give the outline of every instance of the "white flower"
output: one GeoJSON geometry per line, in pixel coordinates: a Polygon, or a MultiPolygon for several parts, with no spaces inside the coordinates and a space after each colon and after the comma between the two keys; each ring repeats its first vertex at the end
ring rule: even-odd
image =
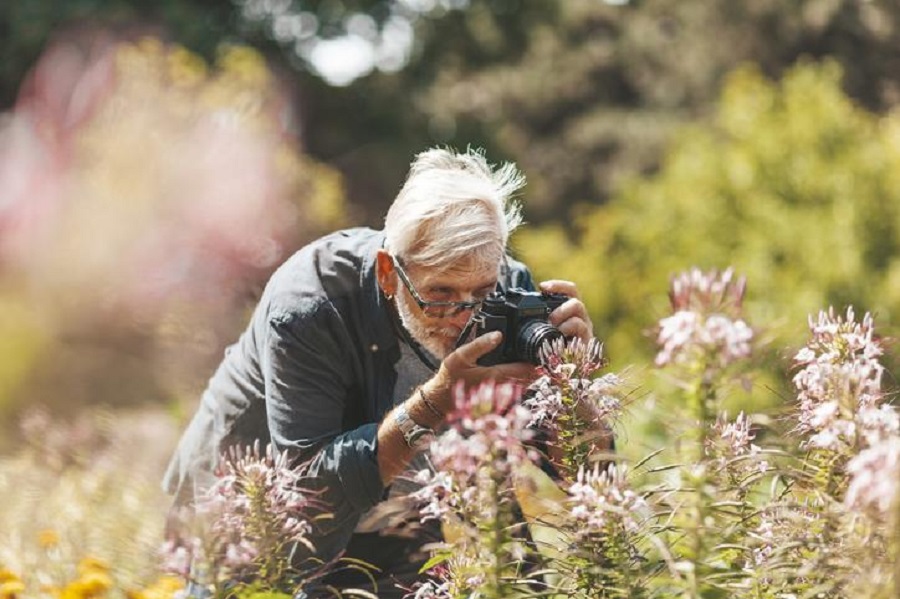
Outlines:
{"type": "Polygon", "coordinates": [[[849,462],[847,470],[851,477],[845,498],[847,507],[872,510],[883,515],[889,511],[896,501],[900,476],[900,437],[894,436],[878,443],[864,450],[849,462]]]}
{"type": "Polygon", "coordinates": [[[844,316],[837,315],[833,308],[819,312],[817,319],[810,318],[811,340],[795,355],[794,362],[802,367],[793,378],[799,402],[797,431],[809,435],[804,444],[810,447],[840,452],[849,450],[857,445],[858,437],[867,445],[872,443],[897,430],[898,422],[892,410],[883,410],[884,394],[881,387],[884,368],[877,360],[883,353],[880,342],[875,338],[873,317],[867,313],[860,322],[856,322],[854,312],[851,306],[844,316]]]}

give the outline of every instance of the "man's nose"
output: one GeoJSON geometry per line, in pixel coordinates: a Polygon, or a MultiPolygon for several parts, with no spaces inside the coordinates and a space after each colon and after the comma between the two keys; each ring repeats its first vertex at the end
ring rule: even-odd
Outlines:
{"type": "Polygon", "coordinates": [[[454,327],[463,328],[469,320],[473,312],[473,308],[468,308],[450,317],[450,322],[454,327]]]}

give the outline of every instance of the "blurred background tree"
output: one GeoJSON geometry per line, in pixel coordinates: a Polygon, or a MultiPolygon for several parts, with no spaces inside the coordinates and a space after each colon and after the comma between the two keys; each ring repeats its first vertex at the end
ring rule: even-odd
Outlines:
{"type": "MultiPolygon", "coordinates": [[[[732,410],[763,410],[783,403],[785,367],[807,333],[806,316],[832,305],[841,310],[847,305],[873,312],[881,329],[895,336],[900,302],[900,261],[898,257],[900,214],[900,110],[877,116],[852,102],[841,89],[842,69],[835,61],[801,63],[788,70],[780,83],[766,79],[757,66],[738,67],[727,79],[717,109],[708,121],[682,127],[666,152],[660,170],[651,176],[632,176],[606,205],[584,206],[571,225],[547,225],[519,233],[515,243],[535,270],[577,280],[616,367],[652,361],[652,325],[668,314],[667,278],[693,264],[703,269],[733,267],[749,281],[745,312],[751,325],[758,325],[759,365],[765,375],[756,378],[752,394],[737,392],[730,406],[732,410]]],[[[648,410],[641,419],[647,427],[665,425],[648,410]]],[[[644,394],[654,389],[654,378],[639,374],[644,394]]],[[[900,362],[896,356],[887,356],[888,369],[895,372],[900,362]]]]}
{"type": "Polygon", "coordinates": [[[411,154],[428,144],[484,145],[494,156],[518,161],[529,175],[528,216],[535,223],[569,218],[568,207],[583,202],[604,203],[624,177],[657,169],[663,146],[680,124],[708,116],[726,72],[748,60],[774,79],[801,57],[831,57],[845,68],[844,91],[867,108],[882,112],[900,99],[900,6],[889,0],[712,1],[482,0],[235,0],[232,4],[194,0],[166,0],[151,4],[129,0],[47,1],[5,4],[0,10],[0,47],[7,59],[0,72],[0,106],[12,103],[18,83],[52,33],[66,23],[90,21],[126,30],[153,31],[210,59],[220,44],[238,41],[256,46],[287,75],[297,95],[302,143],[312,155],[339,168],[346,177],[349,200],[358,219],[376,223],[398,187],[411,154]]]}
{"type": "Polygon", "coordinates": [[[290,131],[292,110],[262,56],[248,47],[223,46],[213,66],[182,47],[145,37],[133,43],[102,31],[77,30],[58,39],[46,49],[22,86],[15,109],[0,124],[0,304],[6,307],[0,322],[0,410],[48,403],[65,415],[93,403],[123,406],[191,398],[245,320],[265,278],[297,245],[344,223],[342,178],[336,171],[300,152],[290,131]]]}
{"type": "MultiPolygon", "coordinates": [[[[38,0],[0,3],[0,108],[17,115],[35,88],[35,66],[48,48],[72,38],[135,40],[148,35],[163,41],[160,57],[168,66],[182,64],[230,64],[227,48],[246,44],[264,61],[268,82],[246,83],[251,89],[276,89],[264,116],[305,183],[284,184],[284,196],[304,213],[308,204],[326,211],[279,244],[284,253],[337,222],[378,226],[415,152],[434,144],[485,147],[493,160],[515,160],[530,181],[523,198],[530,225],[516,239],[520,253],[532,263],[538,277],[567,276],[577,280],[617,367],[649,356],[641,333],[661,315],[667,276],[695,264],[703,267],[733,265],[750,278],[750,316],[761,322],[791,322],[797,337],[772,334],[772,353],[784,352],[799,337],[804,315],[830,303],[854,302],[875,311],[888,332],[897,302],[894,117],[889,112],[900,100],[900,6],[891,0],[38,0]]],[[[94,378],[63,369],[54,377],[33,370],[36,364],[69,363],[68,354],[44,354],[51,347],[85,355],[32,307],[37,294],[26,270],[0,266],[7,340],[0,375],[0,398],[49,396],[67,381],[83,380],[83,401],[107,401],[146,367],[146,356],[160,351],[155,335],[144,347],[131,335],[100,334],[129,368],[110,368],[99,358],[94,378]]],[[[176,355],[192,333],[203,359],[169,360],[188,373],[178,395],[191,396],[201,386],[224,344],[239,331],[246,308],[276,261],[242,271],[209,294],[244,289],[228,310],[208,310],[213,336],[207,330],[160,318],[151,329],[181,332],[183,341],[166,346],[176,355]]],[[[129,155],[102,144],[121,130],[136,148],[138,136],[112,117],[122,97],[85,115],[78,156],[125,160],[149,157],[167,143],[151,143],[129,155]]],[[[248,189],[216,204],[223,191],[209,185],[195,196],[204,214],[215,214],[228,204],[258,201],[248,189]]],[[[70,114],[76,114],[90,86],[68,87],[70,114]]],[[[76,44],[74,56],[89,62],[102,45],[76,44]]],[[[118,198],[140,204],[142,196],[126,185],[112,188],[118,198]]],[[[80,329],[93,332],[104,330],[96,322],[128,319],[98,316],[80,329]]],[[[156,398],[172,394],[153,385],[135,394],[156,398]]],[[[217,67],[207,67],[201,81],[215,88],[217,67]]],[[[85,180],[95,182],[119,170],[107,166],[85,180]]],[[[223,91],[246,109],[249,95],[223,91]]],[[[163,196],[178,183],[148,184],[163,196]]],[[[134,212],[122,213],[118,222],[138,222],[134,212]]],[[[0,196],[0,224],[10,203],[0,196]]],[[[153,379],[172,386],[166,370],[153,379]]],[[[160,133],[178,129],[176,116],[160,133]]]]}

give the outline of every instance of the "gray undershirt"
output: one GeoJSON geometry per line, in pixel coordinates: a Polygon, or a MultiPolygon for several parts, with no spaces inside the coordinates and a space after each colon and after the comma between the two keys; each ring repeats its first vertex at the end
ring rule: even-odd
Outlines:
{"type": "MultiPolygon", "coordinates": [[[[362,515],[354,532],[375,532],[407,519],[411,515],[407,496],[423,486],[414,480],[416,473],[424,469],[432,469],[426,452],[420,452],[415,455],[405,471],[396,477],[391,486],[387,498],[362,515]]],[[[393,393],[393,405],[396,406],[408,399],[417,388],[433,376],[433,372],[422,361],[407,343],[400,342],[401,356],[396,366],[397,378],[393,393]]]]}

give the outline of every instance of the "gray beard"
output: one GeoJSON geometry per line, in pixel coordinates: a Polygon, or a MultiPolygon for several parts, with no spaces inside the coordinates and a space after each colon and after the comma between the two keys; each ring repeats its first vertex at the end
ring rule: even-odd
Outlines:
{"type": "Polygon", "coordinates": [[[412,306],[402,292],[395,295],[397,311],[402,325],[413,339],[426,350],[439,360],[443,360],[450,352],[442,342],[445,334],[451,335],[455,333],[455,329],[445,329],[426,326],[418,322],[412,311],[412,306]],[[429,333],[438,333],[437,337],[429,333]]]}

